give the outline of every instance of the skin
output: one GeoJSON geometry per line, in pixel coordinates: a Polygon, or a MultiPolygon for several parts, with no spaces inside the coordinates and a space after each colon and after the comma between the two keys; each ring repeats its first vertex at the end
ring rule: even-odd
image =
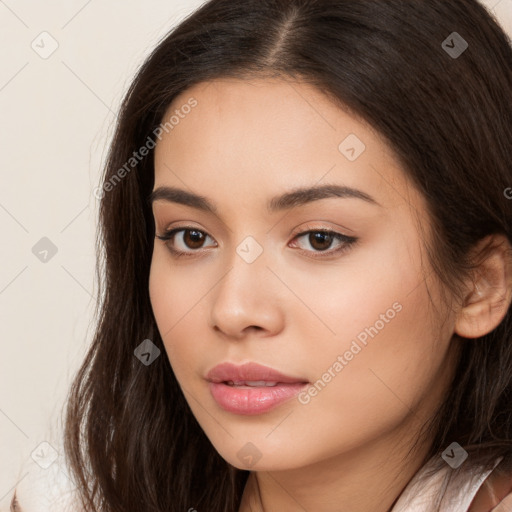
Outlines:
{"type": "MultiPolygon", "coordinates": [[[[500,503],[505,507],[505,503],[509,508],[512,504],[512,475],[508,474],[500,474],[493,472],[484,482],[482,486],[472,502],[468,512],[487,512],[500,503]],[[502,503],[505,498],[507,498],[506,502],[502,503]]],[[[493,512],[506,512],[506,507],[501,510],[497,510],[493,512]]]]}
{"type": "MultiPolygon", "coordinates": [[[[283,79],[253,79],[249,81],[226,79],[198,84],[175,98],[165,118],[194,96],[199,104],[159,141],[155,149],[155,187],[175,186],[208,198],[217,208],[216,215],[163,199],[152,203],[157,236],[176,226],[197,229],[208,235],[201,246],[179,231],[172,242],[155,239],[149,285],[152,307],[172,368],[195,417],[220,455],[235,467],[252,470],[239,511],[318,511],[387,512],[421,465],[431,440],[420,443],[410,459],[404,459],[422,424],[433,414],[451,380],[459,346],[453,332],[473,338],[492,330],[502,319],[507,308],[490,307],[504,297],[510,302],[510,272],[500,251],[488,265],[489,271],[476,296],[468,282],[468,306],[443,307],[439,287],[430,271],[416,218],[427,218],[425,201],[409,182],[391,150],[371,127],[338,107],[311,85],[283,79]],[[227,360],[237,364],[255,361],[314,384],[351,345],[356,336],[374,323],[396,303],[403,306],[321,391],[304,405],[295,398],[264,414],[245,416],[223,411],[211,397],[205,376],[212,367],[227,360]],[[351,186],[371,195],[381,206],[355,198],[326,198],[282,212],[268,213],[266,203],[272,197],[298,187],[330,183],[351,186]],[[308,242],[308,236],[295,234],[326,228],[359,240],[343,252],[327,256],[308,242]],[[355,161],[349,161],[337,147],[350,134],[355,134],[367,147],[355,161]],[[250,235],[262,246],[263,253],[249,265],[235,250],[250,235]],[[236,454],[250,441],[262,457],[251,466],[236,454]],[[168,246],[194,253],[192,257],[175,258],[168,246]],[[441,315],[431,308],[427,287],[441,315]]],[[[334,240],[328,251],[344,244],[334,240]]]]}

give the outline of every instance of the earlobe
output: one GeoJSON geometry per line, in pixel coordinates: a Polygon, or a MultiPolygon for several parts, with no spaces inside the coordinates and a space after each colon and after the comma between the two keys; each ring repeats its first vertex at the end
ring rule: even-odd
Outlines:
{"type": "Polygon", "coordinates": [[[464,338],[478,338],[487,334],[496,328],[501,322],[507,313],[512,297],[512,262],[511,255],[512,249],[507,238],[503,234],[491,235],[480,242],[476,248],[477,254],[485,246],[492,245],[486,257],[475,270],[475,274],[470,293],[465,298],[456,320],[454,329],[455,333],[464,338]]]}

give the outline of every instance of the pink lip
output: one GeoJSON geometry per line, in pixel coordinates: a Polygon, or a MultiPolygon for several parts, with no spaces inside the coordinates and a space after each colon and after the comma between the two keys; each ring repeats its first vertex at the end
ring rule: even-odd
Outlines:
{"type": "Polygon", "coordinates": [[[216,366],[209,371],[206,378],[209,382],[209,388],[212,396],[221,408],[229,412],[247,415],[259,414],[270,410],[296,395],[309,383],[305,379],[287,376],[269,367],[253,363],[248,363],[238,366],[231,363],[223,363],[216,366]],[[277,382],[276,386],[248,386],[242,385],[232,386],[227,384],[228,381],[238,382],[243,381],[254,381],[277,382]]]}

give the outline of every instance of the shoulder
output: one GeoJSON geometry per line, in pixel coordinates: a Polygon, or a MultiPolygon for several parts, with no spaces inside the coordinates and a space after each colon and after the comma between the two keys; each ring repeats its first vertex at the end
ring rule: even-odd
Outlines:
{"type": "Polygon", "coordinates": [[[426,463],[414,476],[400,495],[392,508],[392,512],[423,512],[432,511],[434,502],[437,510],[456,512],[512,512],[512,466],[506,467],[512,461],[505,461],[503,457],[497,458],[494,468],[489,471],[479,466],[467,466],[461,471],[453,472],[448,465],[442,465],[436,456],[426,463]]]}
{"type": "Polygon", "coordinates": [[[512,512],[512,472],[501,472],[494,470],[482,484],[470,505],[468,512],[512,512]]]}
{"type": "Polygon", "coordinates": [[[77,511],[75,498],[76,494],[76,489],[67,474],[66,469],[57,462],[44,470],[35,463],[26,465],[23,471],[24,475],[18,483],[11,497],[10,512],[62,512],[77,511]]]}

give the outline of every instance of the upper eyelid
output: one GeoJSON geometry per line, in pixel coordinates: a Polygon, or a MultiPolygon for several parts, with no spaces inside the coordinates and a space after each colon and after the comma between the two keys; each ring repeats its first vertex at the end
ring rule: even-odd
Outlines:
{"type": "Polygon", "coordinates": [[[344,235],[344,234],[339,232],[337,229],[326,226],[321,227],[309,225],[304,226],[299,229],[295,230],[292,231],[292,235],[296,236],[302,234],[310,232],[314,232],[321,231],[337,233],[337,234],[344,235]]]}
{"type": "MultiPolygon", "coordinates": [[[[202,233],[213,240],[217,245],[218,243],[214,237],[207,232],[205,230],[190,226],[185,226],[181,227],[174,227],[169,229],[165,229],[161,235],[155,235],[159,238],[169,236],[173,239],[179,232],[192,231],[198,231],[202,233]]],[[[198,250],[191,252],[200,252],[198,250]]]]}
{"type": "MultiPolygon", "coordinates": [[[[348,237],[351,236],[340,232],[335,229],[328,227],[321,227],[307,226],[291,232],[293,236],[296,236],[306,234],[313,232],[328,232],[337,234],[348,237]]],[[[191,231],[195,230],[200,232],[206,235],[215,240],[215,238],[204,229],[193,226],[178,226],[162,230],[164,235],[171,232],[176,233],[182,231],[191,231]]]]}

